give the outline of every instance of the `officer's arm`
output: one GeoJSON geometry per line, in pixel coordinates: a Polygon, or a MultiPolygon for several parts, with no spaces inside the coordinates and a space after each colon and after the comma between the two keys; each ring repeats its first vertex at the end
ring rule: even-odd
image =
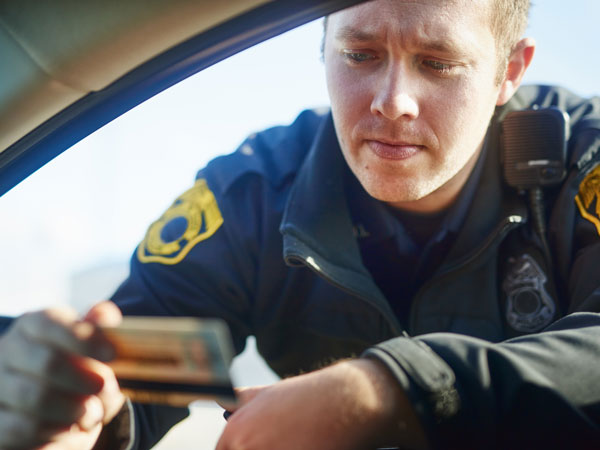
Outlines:
{"type": "Polygon", "coordinates": [[[316,371],[285,379],[273,385],[238,390],[238,403],[234,408],[228,407],[233,412],[217,446],[217,450],[287,448],[332,450],[336,449],[355,450],[396,447],[399,443],[401,448],[420,449],[428,448],[419,421],[402,389],[394,381],[389,371],[375,360],[363,358],[343,361],[316,371]]]}
{"type": "Polygon", "coordinates": [[[369,350],[366,355],[377,358],[387,366],[407,393],[420,417],[434,445],[446,448],[547,448],[586,448],[600,439],[600,390],[597,383],[600,378],[600,315],[592,313],[577,313],[562,319],[551,326],[547,331],[495,344],[462,335],[439,333],[424,336],[417,339],[397,338],[383,343],[369,350]]]}

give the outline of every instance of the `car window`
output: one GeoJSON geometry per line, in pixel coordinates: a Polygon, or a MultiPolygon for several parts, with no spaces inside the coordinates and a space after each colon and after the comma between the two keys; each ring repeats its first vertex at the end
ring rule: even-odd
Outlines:
{"type": "MultiPolygon", "coordinates": [[[[322,22],[318,20],[234,56],[176,85],[116,119],[66,151],[0,198],[0,210],[4,219],[0,239],[0,282],[4,301],[0,303],[0,315],[17,315],[29,310],[59,305],[71,305],[82,313],[98,300],[107,298],[127,275],[129,258],[151,222],[159,217],[177,196],[193,185],[196,172],[215,156],[232,152],[250,133],[272,126],[291,122],[301,109],[327,106],[327,97],[320,54],[322,22]]],[[[212,402],[201,402],[192,409],[192,417],[171,431],[156,449],[182,449],[201,421],[208,432],[197,448],[213,448],[224,421],[221,410],[212,402]]],[[[252,339],[248,343],[249,350],[236,360],[233,375],[235,384],[264,384],[277,379],[257,356],[252,339]]]]}
{"type": "Polygon", "coordinates": [[[105,298],[110,292],[99,288],[123,272],[131,252],[144,235],[146,227],[166,209],[176,196],[192,185],[196,171],[215,155],[232,152],[248,134],[266,127],[290,122],[300,110],[328,104],[320,55],[321,23],[317,21],[235,56],[184,81],[118,118],[74,146],[2,197],[0,207],[4,218],[0,252],[3,268],[0,278],[6,300],[0,307],[0,314],[16,314],[28,309],[67,302],[76,304],[82,310],[99,295],[105,298]]]}
{"type": "MultiPolygon", "coordinates": [[[[233,151],[248,134],[272,125],[290,123],[301,109],[327,106],[327,97],[320,54],[322,22],[315,21],[235,56],[184,81],[118,118],[80,142],[34,174],[0,199],[2,222],[0,238],[0,283],[3,301],[0,305],[0,314],[16,315],[28,310],[68,303],[83,311],[92,303],[108,296],[127,273],[128,260],[134,248],[143,237],[147,226],[165,210],[176,196],[191,186],[197,170],[214,156],[233,151]]],[[[561,84],[582,95],[600,94],[596,76],[600,68],[596,56],[600,48],[594,29],[594,19],[600,17],[600,5],[592,0],[579,0],[584,8],[567,7],[559,0],[547,0],[533,8],[529,34],[537,38],[539,45],[534,62],[526,78],[527,82],[561,84]]],[[[213,410],[202,427],[215,431],[203,448],[212,448],[224,421],[213,410]]],[[[159,448],[186,448],[186,431],[177,432],[177,427],[159,448]]]]}

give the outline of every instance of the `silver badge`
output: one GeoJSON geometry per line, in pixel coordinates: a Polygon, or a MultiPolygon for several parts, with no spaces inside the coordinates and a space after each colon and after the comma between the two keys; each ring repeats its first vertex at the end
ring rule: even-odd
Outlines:
{"type": "Polygon", "coordinates": [[[538,331],[551,323],[557,307],[545,288],[547,277],[535,260],[530,255],[526,254],[518,258],[508,259],[512,266],[503,283],[503,288],[507,295],[507,303],[506,318],[511,327],[518,331],[529,333],[538,331]]]}

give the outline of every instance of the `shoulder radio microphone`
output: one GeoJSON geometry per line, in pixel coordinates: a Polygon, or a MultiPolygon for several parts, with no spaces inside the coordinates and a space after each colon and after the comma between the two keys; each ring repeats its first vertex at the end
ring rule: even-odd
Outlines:
{"type": "Polygon", "coordinates": [[[546,222],[543,195],[543,188],[548,188],[560,184],[566,175],[566,164],[567,144],[569,136],[569,117],[567,113],[555,107],[513,111],[508,113],[502,123],[503,169],[506,183],[520,192],[528,192],[529,203],[533,226],[540,239],[549,267],[552,263],[551,255],[546,236],[546,222]]]}

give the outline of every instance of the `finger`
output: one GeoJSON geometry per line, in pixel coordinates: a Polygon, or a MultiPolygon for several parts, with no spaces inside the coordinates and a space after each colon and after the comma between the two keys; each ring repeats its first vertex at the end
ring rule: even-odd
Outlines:
{"type": "Polygon", "coordinates": [[[116,304],[110,301],[104,301],[95,305],[89,310],[84,319],[85,320],[93,323],[99,326],[110,327],[118,326],[122,320],[122,314],[120,309],[116,305],[116,304]]]}
{"type": "Polygon", "coordinates": [[[36,378],[13,373],[6,370],[2,375],[2,382],[0,386],[0,404],[7,410],[17,411],[28,416],[33,421],[50,424],[64,426],[79,422],[83,428],[88,429],[102,421],[104,413],[102,404],[97,397],[89,397],[75,396],[54,389],[36,378]]]}
{"type": "Polygon", "coordinates": [[[120,389],[119,385],[113,370],[105,364],[95,360],[88,361],[90,369],[103,379],[103,387],[96,395],[102,403],[104,412],[103,423],[105,424],[111,421],[121,409],[126,400],[120,389]]]}
{"type": "Polygon", "coordinates": [[[269,385],[260,385],[262,386],[240,387],[234,388],[235,393],[237,398],[237,406],[238,408],[246,404],[256,397],[260,393],[269,388],[269,385]]]}
{"type": "Polygon", "coordinates": [[[82,431],[76,426],[71,427],[70,429],[58,434],[54,435],[49,443],[37,448],[36,450],[77,450],[90,448],[95,444],[102,429],[102,425],[99,425],[91,431],[82,431]]]}
{"type": "Polygon", "coordinates": [[[19,449],[34,448],[52,440],[56,437],[68,431],[70,427],[50,425],[35,420],[29,416],[19,412],[7,410],[0,406],[0,449],[19,449]]]}
{"type": "Polygon", "coordinates": [[[43,382],[65,391],[73,394],[88,395],[96,394],[102,389],[104,382],[103,378],[94,372],[84,358],[71,356],[50,347],[22,340],[18,341],[12,340],[5,346],[12,356],[4,362],[6,368],[17,373],[41,378],[43,382]]]}
{"type": "Polygon", "coordinates": [[[103,402],[96,396],[89,396],[83,405],[83,412],[78,419],[76,423],[82,430],[87,431],[91,430],[104,423],[105,412],[103,402]]]}
{"type": "Polygon", "coordinates": [[[225,419],[228,419],[231,414],[249,402],[257,395],[262,391],[268,387],[269,386],[265,385],[261,386],[245,387],[240,387],[234,388],[236,395],[236,402],[230,402],[223,400],[216,400],[216,403],[227,411],[230,414],[226,414],[225,419]]]}
{"type": "Polygon", "coordinates": [[[23,336],[32,341],[42,343],[69,353],[74,353],[82,356],[86,356],[105,361],[109,361],[114,356],[114,350],[106,341],[99,330],[92,322],[78,321],[76,313],[72,309],[65,308],[63,309],[51,309],[39,312],[26,314],[18,320],[15,327],[23,336]]]}
{"type": "Polygon", "coordinates": [[[218,405],[227,411],[231,413],[237,409],[238,405],[238,404],[232,401],[219,400],[215,400],[218,405]]]}
{"type": "MultiPolygon", "coordinates": [[[[100,418],[101,422],[108,423],[120,410],[125,401],[125,397],[121,392],[113,370],[107,365],[99,361],[88,358],[77,358],[65,357],[67,362],[63,362],[62,367],[59,371],[49,369],[40,376],[35,373],[15,372],[14,376],[16,380],[20,378],[34,380],[42,386],[49,392],[55,392],[55,395],[68,396],[81,399],[92,395],[101,405],[102,414],[100,418]],[[73,364],[68,363],[69,358],[73,364]],[[71,380],[71,384],[67,383],[71,380]]],[[[8,384],[4,380],[0,387],[0,401],[6,394],[3,390],[8,384]]],[[[97,419],[93,419],[92,424],[96,423],[97,419]]],[[[88,427],[83,423],[84,428],[88,427]]]]}

